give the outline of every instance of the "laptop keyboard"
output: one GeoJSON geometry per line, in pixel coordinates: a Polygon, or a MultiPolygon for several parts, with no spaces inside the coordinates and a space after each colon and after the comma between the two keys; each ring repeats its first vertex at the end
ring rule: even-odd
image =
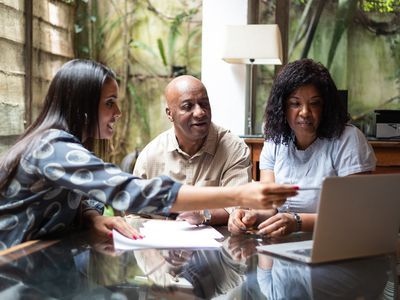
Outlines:
{"type": "Polygon", "coordinates": [[[306,248],[308,249],[300,249],[287,251],[294,254],[310,257],[311,257],[311,253],[312,249],[310,248],[306,248]]]}

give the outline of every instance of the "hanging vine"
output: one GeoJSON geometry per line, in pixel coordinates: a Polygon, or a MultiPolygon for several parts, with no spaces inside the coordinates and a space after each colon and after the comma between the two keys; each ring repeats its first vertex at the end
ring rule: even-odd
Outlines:
{"type": "Polygon", "coordinates": [[[149,0],[120,1],[112,0],[107,2],[95,0],[75,0],[76,8],[75,33],[75,47],[76,57],[94,59],[111,67],[117,72],[120,89],[120,105],[124,116],[118,123],[113,139],[114,148],[109,152],[110,159],[114,162],[119,162],[128,153],[138,146],[132,145],[132,127],[138,128],[135,135],[140,135],[139,142],[146,144],[151,138],[151,129],[153,125],[150,121],[147,92],[143,90],[157,82],[159,91],[163,91],[167,79],[178,74],[173,70],[176,65],[184,66],[183,73],[196,74],[192,66],[200,56],[201,28],[201,20],[195,19],[199,14],[201,6],[201,0],[187,7],[186,1],[173,0],[183,8],[176,10],[176,14],[166,15],[149,0]],[[154,36],[149,34],[147,39],[143,39],[143,27],[152,17],[167,25],[161,29],[168,28],[168,35],[154,36]],[[139,27],[142,34],[137,35],[139,27]]]}

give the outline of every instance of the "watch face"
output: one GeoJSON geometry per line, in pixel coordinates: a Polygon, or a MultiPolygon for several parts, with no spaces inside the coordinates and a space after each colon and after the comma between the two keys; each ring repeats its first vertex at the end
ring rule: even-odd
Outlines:
{"type": "Polygon", "coordinates": [[[206,220],[211,220],[211,214],[209,210],[208,209],[204,209],[203,213],[206,220]]]}

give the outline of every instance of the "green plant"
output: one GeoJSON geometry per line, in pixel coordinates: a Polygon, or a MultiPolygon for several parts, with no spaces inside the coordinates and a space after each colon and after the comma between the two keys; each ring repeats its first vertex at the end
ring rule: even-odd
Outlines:
{"type": "Polygon", "coordinates": [[[185,47],[182,47],[180,51],[177,51],[176,47],[177,47],[178,38],[182,36],[182,27],[185,22],[189,24],[191,19],[199,12],[198,9],[191,9],[187,12],[182,12],[175,16],[170,23],[168,38],[167,39],[168,51],[166,51],[165,43],[162,38],[157,38],[157,44],[160,57],[164,66],[170,68],[178,64],[188,66],[190,65],[189,45],[191,41],[198,37],[200,32],[199,28],[194,28],[184,37],[185,41],[184,40],[185,47]]]}
{"type": "Polygon", "coordinates": [[[357,4],[358,0],[343,0],[339,2],[338,9],[337,9],[335,26],[328,55],[327,64],[327,68],[330,69],[339,43],[343,34],[347,29],[349,25],[352,21],[354,15],[357,8],[357,4]]]}
{"type": "Polygon", "coordinates": [[[378,12],[382,13],[395,12],[399,12],[400,10],[400,4],[398,0],[370,0],[368,1],[361,1],[361,8],[366,12],[378,12]]]}
{"type": "Polygon", "coordinates": [[[177,64],[186,65],[189,74],[195,74],[199,68],[198,64],[200,55],[201,22],[194,20],[201,8],[201,1],[197,0],[190,2],[179,0],[173,0],[168,3],[168,11],[174,12],[169,16],[160,11],[165,7],[163,2],[154,1],[157,5],[153,5],[150,0],[111,0],[107,1],[91,0],[71,0],[72,5],[76,6],[75,23],[75,49],[76,57],[92,59],[99,61],[111,67],[117,72],[120,89],[120,105],[125,117],[119,121],[113,139],[114,148],[110,154],[112,162],[119,162],[128,152],[147,143],[151,138],[151,132],[159,133],[159,121],[152,118],[149,113],[158,113],[158,109],[150,109],[148,105],[156,105],[163,100],[161,95],[166,83],[171,75],[172,66],[177,64]],[[154,30],[154,26],[160,26],[160,30],[154,30]]]}
{"type": "Polygon", "coordinates": [[[150,130],[149,119],[143,100],[138,94],[135,86],[134,86],[132,82],[128,82],[128,89],[129,93],[134,100],[135,106],[136,117],[138,117],[141,124],[144,130],[144,135],[148,137],[150,136],[150,130]]]}

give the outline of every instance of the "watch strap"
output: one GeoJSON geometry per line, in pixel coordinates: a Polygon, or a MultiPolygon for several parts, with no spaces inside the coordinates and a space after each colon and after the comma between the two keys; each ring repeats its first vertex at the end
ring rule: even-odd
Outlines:
{"type": "Polygon", "coordinates": [[[211,213],[208,209],[204,209],[202,213],[203,215],[204,220],[203,220],[202,224],[209,224],[211,220],[211,213]]]}
{"type": "Polygon", "coordinates": [[[292,213],[293,216],[296,222],[296,230],[294,231],[298,232],[301,231],[302,227],[302,220],[299,214],[295,213],[292,213]]]}

